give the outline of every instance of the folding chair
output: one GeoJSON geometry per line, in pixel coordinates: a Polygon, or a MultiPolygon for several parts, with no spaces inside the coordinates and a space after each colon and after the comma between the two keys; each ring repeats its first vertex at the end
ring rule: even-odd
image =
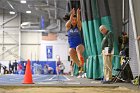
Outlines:
{"type": "Polygon", "coordinates": [[[126,57],[125,58],[125,62],[122,63],[124,64],[122,64],[120,69],[113,69],[119,72],[118,73],[113,79],[112,82],[115,83],[119,80],[123,82],[127,81],[122,78],[122,74],[128,64],[129,64],[130,58],[126,57]]]}

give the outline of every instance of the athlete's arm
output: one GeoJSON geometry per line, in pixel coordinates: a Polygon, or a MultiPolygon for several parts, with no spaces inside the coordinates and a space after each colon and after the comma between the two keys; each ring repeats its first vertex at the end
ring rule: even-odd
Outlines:
{"type": "Polygon", "coordinates": [[[71,23],[73,16],[75,13],[75,12],[74,8],[73,8],[70,13],[70,18],[67,22],[65,26],[66,26],[66,31],[68,31],[71,27],[71,23]]]}
{"type": "Polygon", "coordinates": [[[79,30],[81,31],[82,24],[80,18],[81,17],[80,14],[80,9],[78,7],[77,12],[77,25],[79,30]]]}

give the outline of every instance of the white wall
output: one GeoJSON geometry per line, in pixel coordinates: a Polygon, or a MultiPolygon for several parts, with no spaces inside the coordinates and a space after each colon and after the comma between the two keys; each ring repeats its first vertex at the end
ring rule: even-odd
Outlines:
{"type": "Polygon", "coordinates": [[[48,60],[46,61],[55,61],[56,60],[56,56],[59,55],[62,61],[63,60],[67,60],[68,58],[68,44],[63,42],[51,41],[42,41],[41,44],[41,48],[40,46],[41,51],[40,56],[40,60],[44,61],[48,60]],[[47,56],[46,53],[46,46],[52,46],[53,48],[53,58],[51,59],[47,59],[46,56],[47,56]]]}
{"type": "Polygon", "coordinates": [[[3,24],[3,22],[5,22],[15,16],[16,15],[11,15],[7,12],[10,12],[2,9],[0,9],[0,24],[1,25],[0,27],[0,60],[18,60],[18,55],[17,57],[18,53],[18,46],[16,46],[18,43],[19,37],[18,33],[19,35],[20,28],[19,30],[20,22],[20,18],[19,14],[12,20],[3,25],[2,26],[1,24],[3,24]],[[7,52],[3,55],[2,56],[3,50],[3,39],[4,41],[4,52],[12,48],[12,50],[11,50],[8,52],[7,52]],[[4,39],[3,36],[3,30],[4,32],[4,39]]]}
{"type": "Polygon", "coordinates": [[[45,61],[56,61],[56,56],[59,55],[61,60],[64,64],[66,69],[65,68],[65,72],[68,72],[70,69],[70,62],[68,62],[68,51],[69,45],[68,47],[67,36],[66,38],[65,34],[57,34],[57,40],[55,41],[46,41],[42,40],[41,42],[40,51],[40,59],[38,60],[45,61]],[[51,59],[47,59],[46,50],[46,46],[52,46],[53,48],[53,58],[51,59]]]}
{"type": "Polygon", "coordinates": [[[22,32],[21,37],[21,45],[22,43],[21,48],[21,57],[25,60],[29,59],[34,60],[35,60],[39,59],[40,51],[40,47],[41,37],[41,33],[33,32],[22,32]]]}

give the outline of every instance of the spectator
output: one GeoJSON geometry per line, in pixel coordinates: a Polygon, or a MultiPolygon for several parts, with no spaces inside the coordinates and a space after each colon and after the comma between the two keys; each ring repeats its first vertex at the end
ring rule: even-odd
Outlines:
{"type": "Polygon", "coordinates": [[[60,72],[60,74],[64,74],[64,71],[65,67],[63,63],[62,62],[59,66],[60,72]]]}
{"type": "Polygon", "coordinates": [[[19,62],[18,67],[18,74],[22,74],[22,66],[19,62]]]}
{"type": "Polygon", "coordinates": [[[11,73],[14,74],[14,65],[15,64],[11,63],[11,73]]]}
{"type": "Polygon", "coordinates": [[[13,73],[12,72],[12,65],[10,60],[9,62],[9,74],[13,73]]]}
{"type": "Polygon", "coordinates": [[[3,72],[4,70],[3,74],[9,74],[7,72],[7,68],[4,64],[2,67],[3,67],[3,72]]]}
{"type": "Polygon", "coordinates": [[[102,25],[99,27],[100,32],[104,35],[104,37],[102,41],[102,52],[103,56],[104,70],[103,69],[104,73],[104,79],[103,84],[107,83],[108,84],[111,82],[112,78],[112,57],[113,43],[113,35],[111,31],[107,30],[106,26],[102,25]]]}
{"type": "Polygon", "coordinates": [[[53,74],[53,70],[55,70],[53,68],[46,64],[44,67],[44,74],[53,74]]]}
{"type": "Polygon", "coordinates": [[[48,74],[53,74],[54,69],[48,65],[48,74]]]}
{"type": "Polygon", "coordinates": [[[9,62],[9,66],[11,70],[11,73],[14,74],[15,74],[17,70],[17,66],[18,62],[17,64],[16,60],[13,62],[9,62]]]}
{"type": "Polygon", "coordinates": [[[46,65],[48,64],[44,65],[44,74],[46,75],[48,72],[48,65],[46,65]]]}
{"type": "Polygon", "coordinates": [[[60,71],[59,67],[60,63],[61,65],[60,56],[57,56],[56,61],[56,71],[57,75],[58,75],[60,71]]]}
{"type": "Polygon", "coordinates": [[[23,62],[23,69],[25,75],[26,66],[26,62],[23,62]]]}
{"type": "Polygon", "coordinates": [[[18,64],[16,60],[15,61],[13,64],[14,68],[14,75],[17,71],[17,68],[18,64]]]}

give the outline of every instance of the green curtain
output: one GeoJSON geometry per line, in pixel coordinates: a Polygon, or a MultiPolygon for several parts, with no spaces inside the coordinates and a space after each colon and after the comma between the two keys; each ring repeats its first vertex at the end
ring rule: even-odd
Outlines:
{"type": "Polygon", "coordinates": [[[79,70],[77,69],[79,69],[77,65],[75,63],[73,69],[74,69],[73,74],[75,76],[77,76],[79,74],[79,70]]]}
{"type": "MultiPolygon", "coordinates": [[[[80,0],[81,6],[82,24],[83,31],[84,35],[85,48],[87,53],[88,59],[87,67],[86,69],[87,77],[92,79],[92,78],[96,79],[104,77],[103,76],[103,59],[101,53],[101,44],[103,36],[102,35],[99,30],[99,26],[102,24],[107,26],[107,28],[111,31],[113,31],[111,19],[108,3],[108,0],[80,0]]],[[[115,57],[114,55],[112,63],[113,65],[113,69],[118,68],[120,68],[120,57],[118,55],[118,44],[117,39],[114,38],[114,45],[115,57]]],[[[113,72],[114,76],[116,73],[114,70],[113,72]]]]}

